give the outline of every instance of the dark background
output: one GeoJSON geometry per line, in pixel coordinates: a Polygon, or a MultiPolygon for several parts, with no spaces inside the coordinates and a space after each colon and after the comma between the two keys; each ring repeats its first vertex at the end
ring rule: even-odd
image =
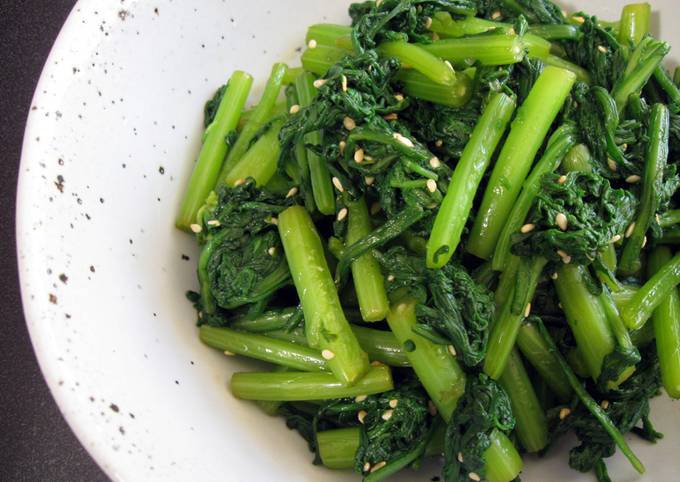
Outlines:
{"type": "Polygon", "coordinates": [[[51,47],[75,0],[0,0],[0,113],[0,150],[2,162],[2,174],[0,184],[0,226],[5,227],[0,238],[0,307],[2,314],[0,333],[0,481],[58,482],[63,481],[103,481],[108,480],[79,443],[62,417],[43,379],[31,346],[22,311],[18,281],[15,242],[15,207],[16,185],[24,128],[33,93],[43,66],[51,47]]]}

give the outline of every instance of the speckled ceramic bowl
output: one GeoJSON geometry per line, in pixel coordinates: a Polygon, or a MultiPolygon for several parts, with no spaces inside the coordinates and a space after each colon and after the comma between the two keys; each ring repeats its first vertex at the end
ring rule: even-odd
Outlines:
{"type": "MultiPolygon", "coordinates": [[[[307,24],[323,21],[346,21],[347,2],[312,0],[264,1],[80,0],[67,21],[48,60],[34,98],[26,131],[17,206],[19,262],[26,318],[43,373],[63,413],[82,443],[113,480],[152,480],[318,481],[355,480],[355,475],[313,467],[305,443],[279,420],[267,418],[253,405],[235,400],[225,386],[232,372],[250,366],[244,360],[225,357],[198,342],[194,313],[183,293],[195,285],[196,248],[192,238],[173,229],[173,217],[200,143],[203,101],[237,68],[250,71],[261,85],[273,61],[282,60],[295,64],[307,24]]],[[[654,402],[654,419],[668,435],[657,447],[635,442],[636,449],[649,468],[645,481],[677,481],[680,470],[680,406],[663,399],[654,402]]],[[[565,450],[558,450],[542,461],[528,460],[523,481],[592,480],[567,469],[565,450]]],[[[676,0],[656,0],[656,30],[680,48],[676,0]]],[[[622,0],[603,1],[593,5],[581,0],[565,6],[588,8],[607,18],[617,18],[622,0]]],[[[609,463],[616,481],[637,479],[627,463],[618,456],[609,463]]],[[[429,467],[417,475],[407,474],[400,480],[429,480],[437,468],[429,467]]]]}

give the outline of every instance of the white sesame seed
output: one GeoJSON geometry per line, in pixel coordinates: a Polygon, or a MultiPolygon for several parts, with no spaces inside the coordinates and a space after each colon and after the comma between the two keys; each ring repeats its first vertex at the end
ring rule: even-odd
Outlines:
{"type": "Polygon", "coordinates": [[[492,19],[495,20],[499,19],[501,16],[501,12],[497,10],[498,11],[494,11],[491,16],[492,19]]]}
{"type": "Polygon", "coordinates": [[[320,88],[328,81],[325,79],[317,79],[313,82],[313,86],[318,89],[319,88],[320,88]]]}
{"type": "Polygon", "coordinates": [[[349,116],[345,116],[343,120],[343,125],[346,130],[350,131],[356,128],[356,124],[354,120],[350,117],[349,116]]]}
{"type": "Polygon", "coordinates": [[[528,224],[524,224],[520,229],[520,231],[522,234],[526,234],[534,230],[536,226],[532,223],[526,223],[528,224]]]}
{"type": "Polygon", "coordinates": [[[368,155],[364,155],[364,160],[368,162],[370,162],[374,160],[374,158],[372,156],[368,155]]]}
{"type": "Polygon", "coordinates": [[[571,414],[571,409],[564,407],[566,408],[562,408],[559,412],[559,416],[560,420],[563,420],[571,414]]]}
{"type": "Polygon", "coordinates": [[[355,401],[356,403],[360,403],[366,400],[367,399],[367,395],[363,394],[355,397],[355,401]]]}
{"type": "Polygon", "coordinates": [[[393,138],[402,144],[408,147],[414,147],[414,145],[412,141],[399,133],[395,132],[394,134],[393,132],[393,138]]]}
{"type": "Polygon", "coordinates": [[[606,399],[602,401],[601,404],[602,409],[607,410],[609,408],[610,402],[606,399]]]}
{"type": "Polygon", "coordinates": [[[366,176],[368,177],[365,177],[365,183],[367,186],[371,186],[375,181],[375,177],[370,176],[366,176]]]}
{"type": "Polygon", "coordinates": [[[344,151],[346,146],[346,142],[343,140],[341,140],[338,144],[339,150],[341,154],[345,152],[344,151]]]}
{"type": "Polygon", "coordinates": [[[557,182],[560,184],[564,184],[566,182],[567,178],[567,176],[566,175],[562,175],[558,178],[557,182]]]}
{"type": "Polygon", "coordinates": [[[235,354],[233,352],[225,350],[223,353],[225,354],[223,355],[230,356],[235,356],[235,354]]]}
{"type": "Polygon", "coordinates": [[[600,44],[597,48],[600,52],[605,53],[609,52],[607,51],[609,50],[605,47],[601,45],[600,44]]]}
{"type": "Polygon", "coordinates": [[[657,214],[659,213],[655,214],[655,218],[658,224],[659,223],[661,222],[661,218],[659,214],[657,214]]]}
{"type": "Polygon", "coordinates": [[[268,224],[278,225],[278,219],[274,217],[270,217],[266,219],[265,222],[270,223],[268,224]]]}
{"type": "Polygon", "coordinates": [[[452,345],[448,345],[447,348],[449,353],[454,357],[458,356],[454,346],[452,345]]]}
{"type": "Polygon", "coordinates": [[[360,163],[364,161],[365,157],[364,150],[361,148],[360,148],[356,150],[354,154],[354,158],[355,162],[360,163]]]}
{"type": "Polygon", "coordinates": [[[337,221],[342,221],[347,217],[348,213],[348,209],[346,208],[341,208],[337,215],[337,221]]]}
{"type": "Polygon", "coordinates": [[[624,143],[621,147],[622,151],[625,152],[628,148],[628,144],[626,143],[624,143]]]}
{"type": "Polygon", "coordinates": [[[446,60],[444,62],[451,71],[454,71],[454,69],[450,61],[446,60]]]}
{"type": "Polygon", "coordinates": [[[298,192],[298,188],[296,187],[292,187],[288,192],[286,195],[286,198],[290,198],[295,196],[298,192]]]}
{"type": "Polygon", "coordinates": [[[564,264],[569,264],[571,261],[571,256],[569,255],[564,251],[560,249],[556,251],[558,255],[562,260],[564,264]]]}
{"type": "Polygon", "coordinates": [[[463,453],[462,452],[458,452],[457,457],[457,461],[458,459],[459,463],[463,463],[464,461],[463,453]]]}
{"type": "Polygon", "coordinates": [[[436,169],[440,167],[441,165],[441,161],[435,156],[436,157],[432,157],[429,161],[429,165],[433,168],[436,169]]]}
{"type": "Polygon", "coordinates": [[[426,183],[427,190],[432,193],[434,193],[437,189],[437,185],[436,181],[432,179],[428,179],[426,183]]]}
{"type": "Polygon", "coordinates": [[[629,238],[632,235],[635,228],[635,222],[632,222],[627,228],[625,232],[625,238],[629,238]]]}
{"type": "Polygon", "coordinates": [[[398,102],[402,102],[404,100],[404,96],[402,94],[396,93],[398,94],[394,94],[394,97],[398,102]]]}
{"type": "Polygon", "coordinates": [[[393,415],[393,410],[391,409],[387,409],[381,416],[381,418],[386,421],[390,420],[391,419],[393,415]]]}
{"type": "Polygon", "coordinates": [[[314,39],[310,39],[308,43],[308,48],[311,49],[315,49],[317,46],[317,41],[314,39]]]}
{"type": "Polygon", "coordinates": [[[326,349],[325,348],[322,352],[322,357],[326,360],[331,360],[335,357],[335,353],[330,350],[326,349]]]}
{"type": "Polygon", "coordinates": [[[360,410],[357,414],[358,421],[362,424],[364,424],[364,420],[368,413],[364,410],[360,410]]]}
{"type": "Polygon", "coordinates": [[[559,276],[557,272],[552,272],[550,276],[552,280],[557,280],[559,276]]]}
{"type": "Polygon", "coordinates": [[[399,119],[398,118],[398,114],[393,112],[394,113],[390,113],[383,116],[384,119],[390,121],[399,119]]]}
{"type": "Polygon", "coordinates": [[[300,106],[297,104],[291,105],[289,112],[291,114],[295,114],[299,112],[300,110],[300,106]]]}
{"type": "Polygon", "coordinates": [[[628,183],[632,183],[630,184],[637,183],[641,180],[641,177],[638,175],[630,175],[624,180],[628,183]]]}
{"type": "Polygon", "coordinates": [[[468,475],[469,478],[474,481],[477,482],[481,481],[481,477],[476,473],[474,472],[470,472],[468,475]]]}
{"type": "Polygon", "coordinates": [[[363,467],[363,471],[366,472],[370,471],[371,467],[370,463],[368,462],[366,462],[363,467]]]}
{"type": "Polygon", "coordinates": [[[398,400],[396,399],[391,399],[389,402],[389,406],[394,409],[395,408],[398,406],[398,400]]]}
{"type": "Polygon", "coordinates": [[[525,318],[529,316],[531,312],[531,303],[527,303],[527,304],[524,311],[524,316],[525,318]]]}
{"type": "Polygon", "coordinates": [[[647,237],[646,234],[643,238],[643,243],[642,241],[641,248],[643,248],[644,249],[647,243],[647,237]]]}
{"type": "Polygon", "coordinates": [[[615,243],[621,240],[621,236],[620,234],[616,234],[611,238],[610,243],[615,243]]]}
{"type": "Polygon", "coordinates": [[[239,186],[245,184],[246,180],[242,178],[237,180],[234,183],[234,187],[238,187],[239,186]]]}
{"type": "Polygon", "coordinates": [[[555,218],[555,222],[562,231],[566,231],[568,227],[568,220],[565,214],[563,213],[558,213],[555,218]]]}
{"type": "Polygon", "coordinates": [[[442,147],[443,145],[443,140],[439,139],[435,141],[435,146],[438,147],[442,147]]]}
{"type": "Polygon", "coordinates": [[[201,232],[202,230],[202,226],[199,224],[194,224],[196,223],[190,225],[190,227],[191,231],[197,234],[201,232]]]}
{"type": "Polygon", "coordinates": [[[613,159],[609,158],[608,159],[607,161],[608,167],[612,172],[616,172],[617,170],[617,164],[613,159]]]}
{"type": "Polygon", "coordinates": [[[370,470],[371,473],[373,473],[381,469],[387,465],[387,462],[385,461],[381,461],[373,466],[370,470]]]}
{"type": "Polygon", "coordinates": [[[335,188],[340,192],[344,192],[344,188],[339,178],[334,176],[332,179],[332,182],[335,188]]]}
{"type": "Polygon", "coordinates": [[[432,400],[428,400],[428,411],[432,416],[436,416],[438,411],[436,406],[432,400]]]}
{"type": "Polygon", "coordinates": [[[425,17],[425,28],[428,29],[431,27],[432,23],[432,18],[428,16],[429,17],[425,17]]]}
{"type": "Polygon", "coordinates": [[[374,202],[375,203],[372,203],[370,208],[370,212],[373,216],[374,215],[381,211],[381,206],[379,202],[374,202]]]}
{"type": "Polygon", "coordinates": [[[345,92],[348,90],[348,80],[346,76],[342,74],[341,79],[341,87],[344,93],[345,92]]]}
{"type": "Polygon", "coordinates": [[[271,247],[268,249],[268,253],[270,256],[274,256],[276,253],[276,249],[275,247],[271,247]]]}
{"type": "Polygon", "coordinates": [[[210,220],[206,223],[210,226],[214,226],[216,227],[221,225],[220,221],[216,219],[212,219],[214,220],[210,220]]]}
{"type": "Polygon", "coordinates": [[[393,274],[389,274],[387,278],[388,282],[393,282],[395,280],[395,276],[393,274]]]}
{"type": "Polygon", "coordinates": [[[583,24],[585,21],[584,17],[580,16],[576,16],[572,17],[574,21],[575,21],[580,24],[583,24]]]}

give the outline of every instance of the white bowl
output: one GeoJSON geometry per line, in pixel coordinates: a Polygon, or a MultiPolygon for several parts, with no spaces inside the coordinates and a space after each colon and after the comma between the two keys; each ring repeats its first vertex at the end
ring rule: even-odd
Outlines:
{"type": "MultiPolygon", "coordinates": [[[[233,399],[225,385],[232,372],[253,366],[242,360],[226,357],[198,342],[194,312],[183,293],[195,285],[196,246],[192,238],[173,229],[173,219],[201,140],[203,103],[235,68],[247,70],[262,84],[273,62],[280,60],[296,64],[307,24],[324,21],[348,22],[346,1],[245,1],[203,0],[199,2],[163,0],[115,1],[81,0],[72,11],[47,61],[33,101],[25,136],[17,208],[19,263],[26,319],[43,373],[67,421],[85,447],[112,479],[155,481],[213,480],[286,481],[329,481],[357,479],[349,472],[334,472],[313,466],[305,443],[279,419],[269,419],[251,404],[233,399]]],[[[654,446],[637,441],[632,444],[649,468],[644,480],[676,480],[680,471],[680,406],[663,397],[654,402],[653,418],[667,438],[654,446]]],[[[529,460],[522,477],[524,481],[593,480],[569,469],[564,446],[541,461],[529,460]]],[[[675,0],[656,0],[656,32],[680,48],[675,0]]],[[[590,6],[588,0],[579,0],[566,7],[590,9],[605,18],[617,18],[623,0],[590,6]]],[[[628,463],[618,455],[607,461],[617,481],[638,480],[628,463]]],[[[408,473],[401,480],[428,480],[437,470],[430,466],[416,476],[408,473]]]]}

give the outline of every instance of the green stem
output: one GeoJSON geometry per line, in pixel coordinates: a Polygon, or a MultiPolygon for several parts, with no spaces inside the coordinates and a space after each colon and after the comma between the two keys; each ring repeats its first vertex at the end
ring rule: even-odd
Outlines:
{"type": "Polygon", "coordinates": [[[353,386],[344,385],[332,373],[296,372],[286,372],[282,373],[268,372],[240,372],[233,374],[230,384],[231,390],[235,397],[246,400],[297,401],[324,400],[374,394],[394,389],[390,368],[386,366],[371,367],[353,386]]]}
{"type": "Polygon", "coordinates": [[[233,166],[224,177],[223,182],[229,186],[234,186],[239,184],[248,178],[253,178],[258,186],[264,186],[270,181],[276,172],[280,152],[279,133],[284,122],[280,120],[274,122],[266,133],[261,136],[233,166]]]}
{"type": "Polygon", "coordinates": [[[503,93],[497,93],[491,98],[473,131],[451,178],[446,194],[437,215],[427,246],[427,267],[432,268],[442,268],[455,252],[473,204],[474,197],[499,142],[505,131],[515,109],[515,99],[503,93]]]}
{"type": "Polygon", "coordinates": [[[527,322],[522,325],[519,331],[517,339],[517,345],[526,359],[536,370],[561,402],[568,402],[573,394],[570,386],[563,377],[559,364],[533,323],[527,322]]]}
{"type": "Polygon", "coordinates": [[[455,358],[444,345],[437,345],[417,334],[413,330],[417,322],[415,311],[416,301],[407,299],[393,305],[387,317],[387,322],[406,354],[416,374],[444,420],[448,422],[454,411],[458,400],[465,390],[465,375],[455,358]]]}
{"type": "Polygon", "coordinates": [[[644,473],[645,469],[642,463],[633,452],[628,445],[624,437],[602,408],[589,394],[576,376],[560,353],[543,323],[539,321],[538,324],[540,333],[556,357],[561,367],[565,377],[583,404],[599,422],[619,448],[639,473],[644,473]]]}
{"type": "Polygon", "coordinates": [[[520,191],[522,184],[547,133],[568,95],[575,80],[575,75],[569,71],[553,67],[546,67],[537,80],[524,103],[518,110],[509,134],[493,170],[471,232],[468,245],[468,251],[481,258],[488,259],[492,254],[504,223],[507,218],[520,191]]]}
{"type": "Polygon", "coordinates": [[[659,224],[662,228],[667,228],[675,225],[680,224],[680,209],[673,210],[669,210],[660,215],[658,220],[659,224]]]}
{"type": "Polygon", "coordinates": [[[360,428],[353,427],[351,428],[344,428],[321,431],[316,434],[316,439],[319,456],[323,465],[328,468],[333,469],[350,469],[354,467],[356,455],[361,443],[361,433],[360,428]]]}
{"type": "Polygon", "coordinates": [[[517,349],[513,349],[502,375],[498,380],[510,399],[513,414],[516,420],[515,431],[520,442],[527,452],[533,453],[542,450],[548,444],[548,432],[547,419],[532,385],[517,349]]]}
{"type": "Polygon", "coordinates": [[[619,28],[618,38],[620,43],[626,46],[632,45],[633,46],[637,45],[647,33],[649,29],[651,13],[651,6],[647,3],[638,3],[636,4],[628,4],[623,7],[619,28]]]}
{"type": "Polygon", "coordinates": [[[436,56],[449,61],[454,64],[461,64],[473,60],[487,66],[514,64],[520,62],[524,57],[524,43],[520,36],[501,33],[461,38],[454,38],[435,41],[429,44],[422,44],[421,47],[425,50],[436,56]]]}
{"type": "Polygon", "coordinates": [[[511,254],[512,236],[519,232],[530,210],[536,196],[541,188],[541,182],[544,175],[555,171],[561,163],[562,159],[577,142],[577,130],[573,124],[564,124],[556,130],[548,142],[548,146],[540,160],[536,164],[525,182],[521,192],[514,204],[499,236],[494,253],[492,266],[494,270],[501,271],[507,266],[511,254]]]}
{"type": "Polygon", "coordinates": [[[397,78],[402,84],[404,93],[416,98],[451,107],[461,107],[465,105],[470,98],[473,91],[473,80],[465,72],[455,72],[455,82],[451,85],[437,84],[415,70],[403,70],[398,73],[397,78]]]}
{"type": "Polygon", "coordinates": [[[317,45],[324,45],[338,47],[338,39],[351,34],[352,30],[350,26],[334,24],[323,23],[309,26],[307,32],[305,39],[305,43],[309,46],[311,41],[315,41],[317,45]]]}
{"type": "Polygon", "coordinates": [[[508,263],[504,270],[500,275],[498,284],[494,294],[494,300],[497,309],[505,305],[508,299],[512,296],[516,279],[517,271],[519,267],[520,257],[511,254],[508,263]]]}
{"type": "MultiPolygon", "coordinates": [[[[680,295],[677,289],[673,289],[659,305],[653,313],[652,318],[663,385],[669,396],[676,399],[680,398],[680,295]]],[[[654,250],[649,257],[648,269],[650,277],[672,258],[670,249],[666,247],[659,247],[654,250]]]]}
{"type": "Polygon", "coordinates": [[[665,93],[668,99],[669,108],[673,113],[677,113],[680,108],[680,89],[670,77],[664,67],[660,65],[655,70],[653,75],[658,84],[665,93]]]}
{"type": "MultiPolygon", "coordinates": [[[[354,284],[359,303],[360,310],[364,321],[379,321],[384,319],[390,309],[384,284],[384,279],[379,264],[371,252],[367,252],[354,261],[351,267],[354,284]]],[[[350,245],[361,239],[372,231],[372,224],[365,201],[362,197],[359,201],[349,202],[348,207],[349,212],[347,234],[347,244],[350,245]]]]}
{"type": "Polygon", "coordinates": [[[648,131],[649,140],[647,146],[641,198],[632,233],[626,242],[620,257],[619,270],[621,274],[630,276],[638,272],[641,266],[640,255],[647,231],[659,207],[659,196],[663,186],[663,176],[668,156],[669,126],[669,112],[667,107],[661,104],[655,104],[651,109],[648,131]]]}
{"type": "Polygon", "coordinates": [[[236,128],[251,87],[253,79],[249,74],[241,71],[235,71],[231,77],[212,123],[208,126],[200,153],[185,192],[176,221],[176,227],[189,232],[191,224],[195,223],[198,211],[203,205],[210,192],[216,185],[228,147],[225,141],[225,137],[236,128]]]}
{"type": "Polygon", "coordinates": [[[558,56],[550,54],[542,58],[545,65],[561,68],[573,72],[576,76],[577,80],[589,84],[592,82],[590,74],[587,70],[578,65],[558,56]]]}
{"type": "MultiPolygon", "coordinates": [[[[271,121],[276,117],[286,114],[288,111],[289,106],[287,106],[287,101],[278,101],[275,105],[269,117],[266,121],[267,122],[271,121]]],[[[257,108],[257,106],[244,110],[241,114],[237,128],[236,127],[237,132],[241,132],[245,126],[250,120],[254,114],[257,108]]],[[[286,75],[289,75],[292,70],[290,68],[286,71],[286,75]]]]}
{"type": "Polygon", "coordinates": [[[346,56],[352,55],[352,52],[341,48],[325,45],[319,45],[313,49],[306,49],[301,56],[302,65],[305,70],[321,76],[325,74],[329,68],[346,56]]]}
{"type": "Polygon", "coordinates": [[[239,136],[229,152],[220,173],[218,183],[222,184],[232,169],[246,152],[252,141],[255,136],[270,118],[270,116],[276,104],[287,68],[286,64],[276,63],[273,67],[260,101],[250,117],[249,121],[243,128],[239,136]]]}
{"type": "Polygon", "coordinates": [[[300,299],[305,317],[306,334],[311,347],[321,350],[331,370],[341,382],[350,385],[357,382],[368,368],[368,357],[359,345],[344,315],[333,280],[329,271],[321,241],[309,213],[302,206],[293,206],[280,213],[278,220],[279,231],[291,274],[300,299]]]}
{"type": "Polygon", "coordinates": [[[239,330],[248,331],[254,333],[262,333],[282,329],[288,326],[290,319],[296,312],[296,308],[291,307],[278,310],[265,312],[258,316],[253,318],[245,317],[241,317],[234,320],[230,323],[230,327],[239,330]]]}
{"type": "Polygon", "coordinates": [[[411,68],[419,72],[437,84],[448,85],[452,85],[455,81],[454,70],[450,67],[437,56],[430,52],[427,48],[402,41],[395,41],[393,42],[383,42],[377,49],[380,54],[384,56],[397,58],[403,66],[411,68]]]}

